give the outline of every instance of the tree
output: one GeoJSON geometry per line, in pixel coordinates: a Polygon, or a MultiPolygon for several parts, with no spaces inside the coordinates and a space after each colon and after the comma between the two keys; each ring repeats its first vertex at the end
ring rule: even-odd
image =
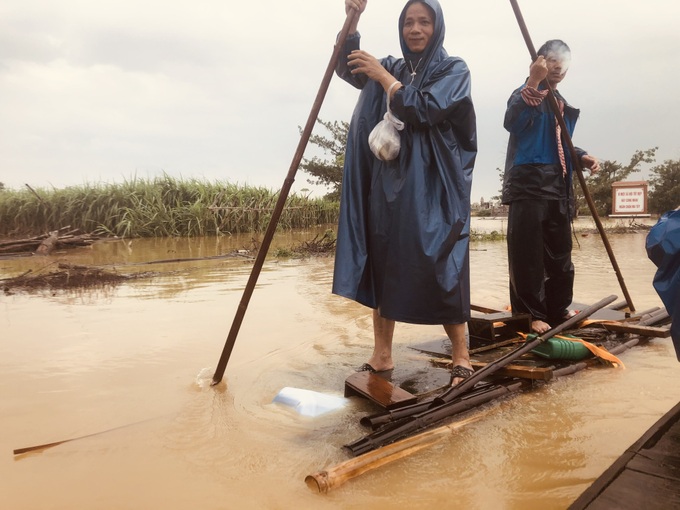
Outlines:
{"type": "Polygon", "coordinates": [[[311,184],[329,186],[332,190],[324,198],[337,200],[340,198],[345,151],[349,127],[349,123],[342,121],[326,122],[318,118],[316,122],[325,127],[331,133],[331,139],[318,135],[313,135],[309,138],[311,143],[321,148],[326,156],[330,153],[330,159],[322,159],[315,156],[311,160],[303,159],[299,168],[316,178],[307,180],[311,184]]]}
{"type": "MultiPolygon", "coordinates": [[[[594,175],[590,175],[585,178],[588,189],[598,214],[604,216],[610,215],[612,211],[612,183],[625,180],[631,174],[641,170],[640,165],[643,163],[652,163],[658,146],[647,150],[637,150],[632,156],[629,164],[624,166],[616,161],[604,161],[601,165],[600,171],[594,175]]],[[[579,182],[575,182],[574,187],[577,210],[577,214],[585,214],[589,212],[588,206],[579,182]]],[[[574,174],[574,181],[579,180],[574,174]]]]}
{"type": "Polygon", "coordinates": [[[652,176],[649,181],[650,185],[649,204],[651,212],[662,213],[676,209],[680,204],[680,160],[667,160],[662,164],[649,169],[652,176]]]}
{"type": "Polygon", "coordinates": [[[5,184],[2,182],[0,182],[0,191],[3,191],[5,188],[5,184]]]}
{"type": "Polygon", "coordinates": [[[500,187],[498,191],[498,195],[493,196],[492,195],[491,200],[496,200],[500,202],[502,199],[504,183],[504,177],[505,173],[504,170],[497,166],[496,170],[498,174],[500,182],[500,187]]]}

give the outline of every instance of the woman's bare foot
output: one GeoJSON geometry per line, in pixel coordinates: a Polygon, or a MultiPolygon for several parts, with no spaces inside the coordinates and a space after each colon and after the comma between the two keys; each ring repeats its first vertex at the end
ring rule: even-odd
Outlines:
{"type": "Polygon", "coordinates": [[[547,323],[541,320],[533,320],[531,324],[532,331],[539,334],[542,334],[546,332],[550,329],[550,325],[547,323]]]}
{"type": "Polygon", "coordinates": [[[567,320],[572,318],[579,314],[580,312],[580,310],[567,310],[566,314],[563,316],[563,320],[567,320]]]}

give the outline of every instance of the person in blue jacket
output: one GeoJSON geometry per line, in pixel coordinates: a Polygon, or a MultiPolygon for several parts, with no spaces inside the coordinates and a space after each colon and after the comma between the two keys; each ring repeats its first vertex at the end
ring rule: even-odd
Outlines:
{"type": "MultiPolygon", "coordinates": [[[[512,313],[529,313],[532,317],[532,331],[543,334],[553,325],[567,319],[573,312],[567,311],[573,296],[574,268],[571,259],[572,241],[571,237],[572,171],[571,157],[561,138],[560,127],[546,97],[548,92],[545,82],[553,89],[571,137],[580,111],[571,106],[556,89],[566,75],[571,58],[570,48],[562,40],[550,40],[539,49],[537,59],[531,64],[529,76],[524,85],[514,91],[509,99],[503,125],[510,133],[505,167],[502,202],[509,205],[507,234],[510,298],[512,313]]],[[[577,147],[576,152],[583,167],[594,173],[600,169],[598,160],[577,147]]]]}
{"type": "Polygon", "coordinates": [[[399,36],[403,58],[387,57],[379,60],[360,48],[359,19],[367,4],[367,0],[344,0],[347,14],[354,8],[356,14],[336,71],[341,78],[361,91],[349,128],[345,158],[333,286],[334,293],[354,300],[373,309],[374,351],[361,369],[377,372],[393,369],[392,341],[396,321],[420,324],[442,324],[451,341],[453,368],[450,383],[454,385],[472,374],[464,327],[470,316],[469,241],[471,179],[477,150],[475,113],[471,96],[470,73],[463,59],[449,56],[443,47],[445,27],[441,6],[437,0],[409,0],[399,16],[399,36]],[[401,148],[396,160],[381,161],[369,150],[368,135],[385,114],[388,93],[391,111],[406,126],[400,132],[401,148]]]}
{"type": "Polygon", "coordinates": [[[653,280],[653,284],[671,318],[671,335],[678,360],[680,361],[680,206],[675,210],[664,214],[648,234],[646,241],[646,249],[649,258],[658,268],[653,280]]]}

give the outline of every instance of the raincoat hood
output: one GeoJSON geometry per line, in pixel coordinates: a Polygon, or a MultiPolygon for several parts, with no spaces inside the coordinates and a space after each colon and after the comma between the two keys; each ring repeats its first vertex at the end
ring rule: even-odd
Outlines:
{"type": "Polygon", "coordinates": [[[445,25],[443,13],[440,5],[437,0],[410,0],[405,5],[400,15],[398,24],[400,45],[404,59],[409,62],[415,67],[421,58],[422,62],[418,65],[418,69],[424,70],[424,72],[419,72],[413,84],[422,82],[423,78],[428,74],[427,70],[431,67],[430,64],[438,62],[448,56],[443,47],[445,35],[445,25]],[[434,27],[433,34],[425,50],[420,53],[414,53],[410,51],[403,36],[403,29],[407,10],[411,5],[416,3],[421,3],[427,6],[434,14],[434,27]]]}

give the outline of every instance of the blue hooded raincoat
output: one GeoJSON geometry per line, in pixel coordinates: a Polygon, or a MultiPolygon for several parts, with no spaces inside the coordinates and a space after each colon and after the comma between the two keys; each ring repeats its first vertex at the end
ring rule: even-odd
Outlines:
{"type": "Polygon", "coordinates": [[[649,259],[656,265],[658,269],[654,278],[653,284],[672,320],[671,334],[678,359],[680,361],[680,209],[663,215],[649,233],[646,240],[646,248],[649,259]]]}
{"type": "Polygon", "coordinates": [[[407,3],[399,18],[399,35],[404,58],[386,57],[381,64],[404,85],[394,95],[390,103],[391,111],[407,125],[401,133],[401,149],[397,159],[387,162],[379,161],[368,148],[368,135],[386,112],[386,95],[381,85],[363,75],[351,75],[345,58],[353,50],[359,48],[359,33],[349,37],[340,58],[336,74],[361,91],[350,125],[345,158],[333,287],[333,292],[380,311],[382,317],[403,322],[426,324],[454,324],[468,321],[470,303],[469,260],[470,200],[472,172],[477,150],[475,114],[470,91],[470,73],[463,59],[449,56],[443,47],[445,29],[442,11],[437,0],[422,0],[435,14],[434,32],[425,51],[420,54],[411,54],[401,34],[406,10],[413,1],[407,3]]]}

